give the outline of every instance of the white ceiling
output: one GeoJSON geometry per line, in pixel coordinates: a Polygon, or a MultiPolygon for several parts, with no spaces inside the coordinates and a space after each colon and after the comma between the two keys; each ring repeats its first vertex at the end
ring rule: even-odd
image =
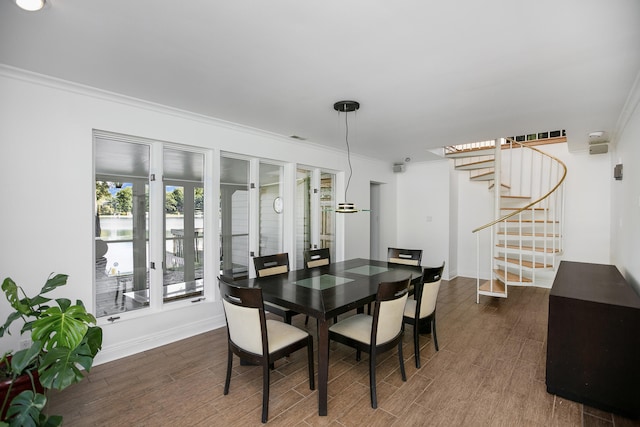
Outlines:
{"type": "Polygon", "coordinates": [[[351,152],[395,162],[410,156],[415,162],[433,157],[428,150],[445,145],[566,128],[571,149],[587,147],[589,131],[603,130],[612,135],[640,68],[640,0],[484,0],[433,1],[429,0],[208,0],[50,0],[42,12],[23,12],[10,0],[0,0],[0,63],[288,136],[298,135],[312,142],[344,149],[344,118],[332,109],[335,101],[352,98],[362,104],[356,116],[349,114],[351,152]]]}

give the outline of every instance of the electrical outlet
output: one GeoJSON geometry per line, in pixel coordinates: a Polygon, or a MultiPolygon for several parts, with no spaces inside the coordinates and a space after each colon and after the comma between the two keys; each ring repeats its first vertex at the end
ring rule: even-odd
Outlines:
{"type": "Polygon", "coordinates": [[[31,345],[31,341],[27,340],[24,340],[20,341],[20,348],[21,350],[28,349],[31,345]]]}

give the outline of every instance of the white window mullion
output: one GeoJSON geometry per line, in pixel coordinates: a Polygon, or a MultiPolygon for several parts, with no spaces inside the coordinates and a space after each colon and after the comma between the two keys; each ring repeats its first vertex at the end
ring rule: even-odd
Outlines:
{"type": "Polygon", "coordinates": [[[259,250],[259,190],[260,186],[259,177],[259,159],[252,159],[250,162],[250,178],[249,201],[249,251],[250,257],[248,269],[249,271],[249,277],[255,277],[255,270],[253,267],[253,261],[251,255],[253,252],[253,256],[258,256],[259,250]]]}
{"type": "Polygon", "coordinates": [[[321,215],[320,196],[321,174],[321,169],[314,169],[311,176],[310,197],[310,211],[311,209],[310,228],[311,234],[310,238],[311,248],[320,248],[320,225],[321,215]]]}
{"type": "MultiPolygon", "coordinates": [[[[219,237],[221,232],[219,228],[220,220],[219,215],[220,185],[220,173],[213,173],[220,170],[220,151],[215,152],[207,151],[205,155],[204,180],[205,184],[205,213],[204,222],[205,226],[204,243],[206,254],[220,254],[220,241],[219,237]]],[[[204,261],[204,275],[205,279],[204,288],[204,297],[209,301],[216,298],[218,287],[213,278],[217,277],[220,270],[219,256],[205,256],[204,261]]]]}
{"type": "Polygon", "coordinates": [[[283,238],[283,252],[289,252],[290,261],[290,266],[296,266],[296,250],[295,209],[296,187],[296,175],[297,169],[295,163],[288,163],[284,165],[284,171],[282,179],[281,192],[284,203],[283,214],[279,217],[282,222],[283,238]]]}

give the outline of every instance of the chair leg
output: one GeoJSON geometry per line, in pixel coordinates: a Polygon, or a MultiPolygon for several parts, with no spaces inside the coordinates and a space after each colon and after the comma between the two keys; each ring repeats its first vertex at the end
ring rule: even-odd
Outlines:
{"type": "Polygon", "coordinates": [[[436,351],[439,351],[438,340],[437,342],[436,323],[436,315],[435,310],[432,314],[431,325],[432,333],[436,351]]]}
{"type": "Polygon", "coordinates": [[[309,320],[309,316],[307,315],[305,319],[305,326],[307,325],[309,320]]]}
{"type": "Polygon", "coordinates": [[[310,390],[315,390],[314,367],[314,359],[313,352],[314,354],[313,345],[313,338],[310,334],[307,339],[308,362],[310,390]]]}
{"type": "Polygon", "coordinates": [[[233,354],[230,348],[229,347],[228,354],[228,359],[226,377],[224,389],[224,395],[227,395],[229,391],[230,382],[232,369],[233,358],[233,354]]]}
{"type": "Polygon", "coordinates": [[[373,409],[377,409],[376,378],[375,374],[376,362],[376,354],[375,349],[372,349],[370,355],[370,365],[369,367],[370,385],[371,405],[373,409]]]}
{"type": "Polygon", "coordinates": [[[360,361],[361,359],[361,352],[360,350],[356,350],[356,361],[360,361]]]}
{"type": "Polygon", "coordinates": [[[402,347],[402,340],[400,340],[398,344],[398,352],[401,375],[403,381],[406,382],[406,374],[404,365],[404,361],[402,347]]]}
{"type": "Polygon", "coordinates": [[[285,323],[290,324],[292,323],[292,315],[287,313],[286,315],[285,313],[285,323]]]}
{"type": "Polygon", "coordinates": [[[420,368],[421,367],[420,358],[419,335],[419,327],[418,322],[417,320],[414,324],[413,333],[414,342],[414,346],[415,360],[416,368],[420,368]]]}
{"type": "Polygon", "coordinates": [[[270,376],[270,372],[268,360],[264,360],[263,363],[263,392],[262,415],[262,423],[266,423],[268,418],[269,389],[270,376]]]}

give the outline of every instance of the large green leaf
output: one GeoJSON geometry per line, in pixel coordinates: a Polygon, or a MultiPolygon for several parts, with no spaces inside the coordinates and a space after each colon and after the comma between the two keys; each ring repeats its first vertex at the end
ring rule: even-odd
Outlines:
{"type": "Polygon", "coordinates": [[[40,422],[39,427],[57,427],[62,425],[63,417],[58,415],[54,415],[47,417],[46,415],[42,414],[40,416],[40,422]]]}
{"type": "Polygon", "coordinates": [[[4,325],[0,327],[0,337],[4,336],[5,331],[6,332],[10,335],[10,331],[9,328],[12,323],[23,315],[19,312],[15,311],[15,312],[10,313],[4,325]]]}
{"type": "Polygon", "coordinates": [[[62,347],[57,347],[47,352],[40,364],[39,371],[41,384],[46,388],[53,388],[61,390],[74,383],[81,381],[84,375],[77,365],[81,366],[88,372],[93,364],[93,358],[90,347],[85,340],[77,348],[73,349],[62,347]]]}
{"type": "Polygon", "coordinates": [[[5,278],[1,287],[7,299],[13,308],[18,312],[24,315],[30,314],[32,310],[30,306],[23,300],[19,297],[18,293],[19,287],[10,277],[5,278]]]}
{"type": "Polygon", "coordinates": [[[2,290],[6,296],[7,300],[13,309],[22,315],[28,316],[32,311],[30,306],[25,299],[21,299],[17,292],[21,288],[8,276],[2,283],[2,290]]]}
{"type": "Polygon", "coordinates": [[[19,375],[35,364],[42,348],[42,343],[39,341],[34,341],[29,349],[25,349],[15,352],[11,360],[11,366],[12,372],[19,375]]]}
{"type": "MultiPolygon", "coordinates": [[[[0,338],[6,332],[10,334],[9,326],[16,320],[20,318],[24,318],[25,322],[21,330],[21,334],[31,329],[33,319],[39,317],[40,313],[50,307],[43,305],[51,299],[38,295],[33,298],[27,297],[21,287],[16,284],[11,278],[5,278],[1,287],[4,293],[6,298],[15,310],[15,312],[9,314],[4,324],[0,329],[0,338]],[[20,299],[20,292],[25,296],[20,299]]],[[[67,282],[65,275],[57,275],[56,277],[47,281],[47,283],[51,282],[48,287],[46,284],[43,289],[48,291],[67,282]],[[60,278],[57,276],[64,276],[60,278]]]]}
{"type": "Polygon", "coordinates": [[[60,346],[72,349],[79,345],[88,329],[88,324],[96,322],[95,317],[87,312],[82,304],[70,305],[69,299],[57,299],[56,301],[60,307],[51,307],[44,312],[41,318],[32,323],[32,338],[35,340],[42,340],[44,343],[44,348],[50,350],[56,347],[60,346]]]}
{"type": "Polygon", "coordinates": [[[42,289],[41,288],[40,294],[46,293],[60,286],[66,285],[68,277],[68,275],[64,274],[57,274],[51,278],[51,274],[49,277],[42,289]]]}
{"type": "Polygon", "coordinates": [[[96,326],[90,326],[85,336],[85,339],[89,347],[92,357],[95,357],[99,350],[101,350],[103,337],[101,328],[96,326]]]}
{"type": "Polygon", "coordinates": [[[31,427],[35,427],[39,425],[40,416],[42,410],[46,404],[47,399],[44,395],[35,393],[30,390],[26,390],[17,395],[12,401],[8,409],[6,418],[9,422],[9,426],[31,427]]]}

